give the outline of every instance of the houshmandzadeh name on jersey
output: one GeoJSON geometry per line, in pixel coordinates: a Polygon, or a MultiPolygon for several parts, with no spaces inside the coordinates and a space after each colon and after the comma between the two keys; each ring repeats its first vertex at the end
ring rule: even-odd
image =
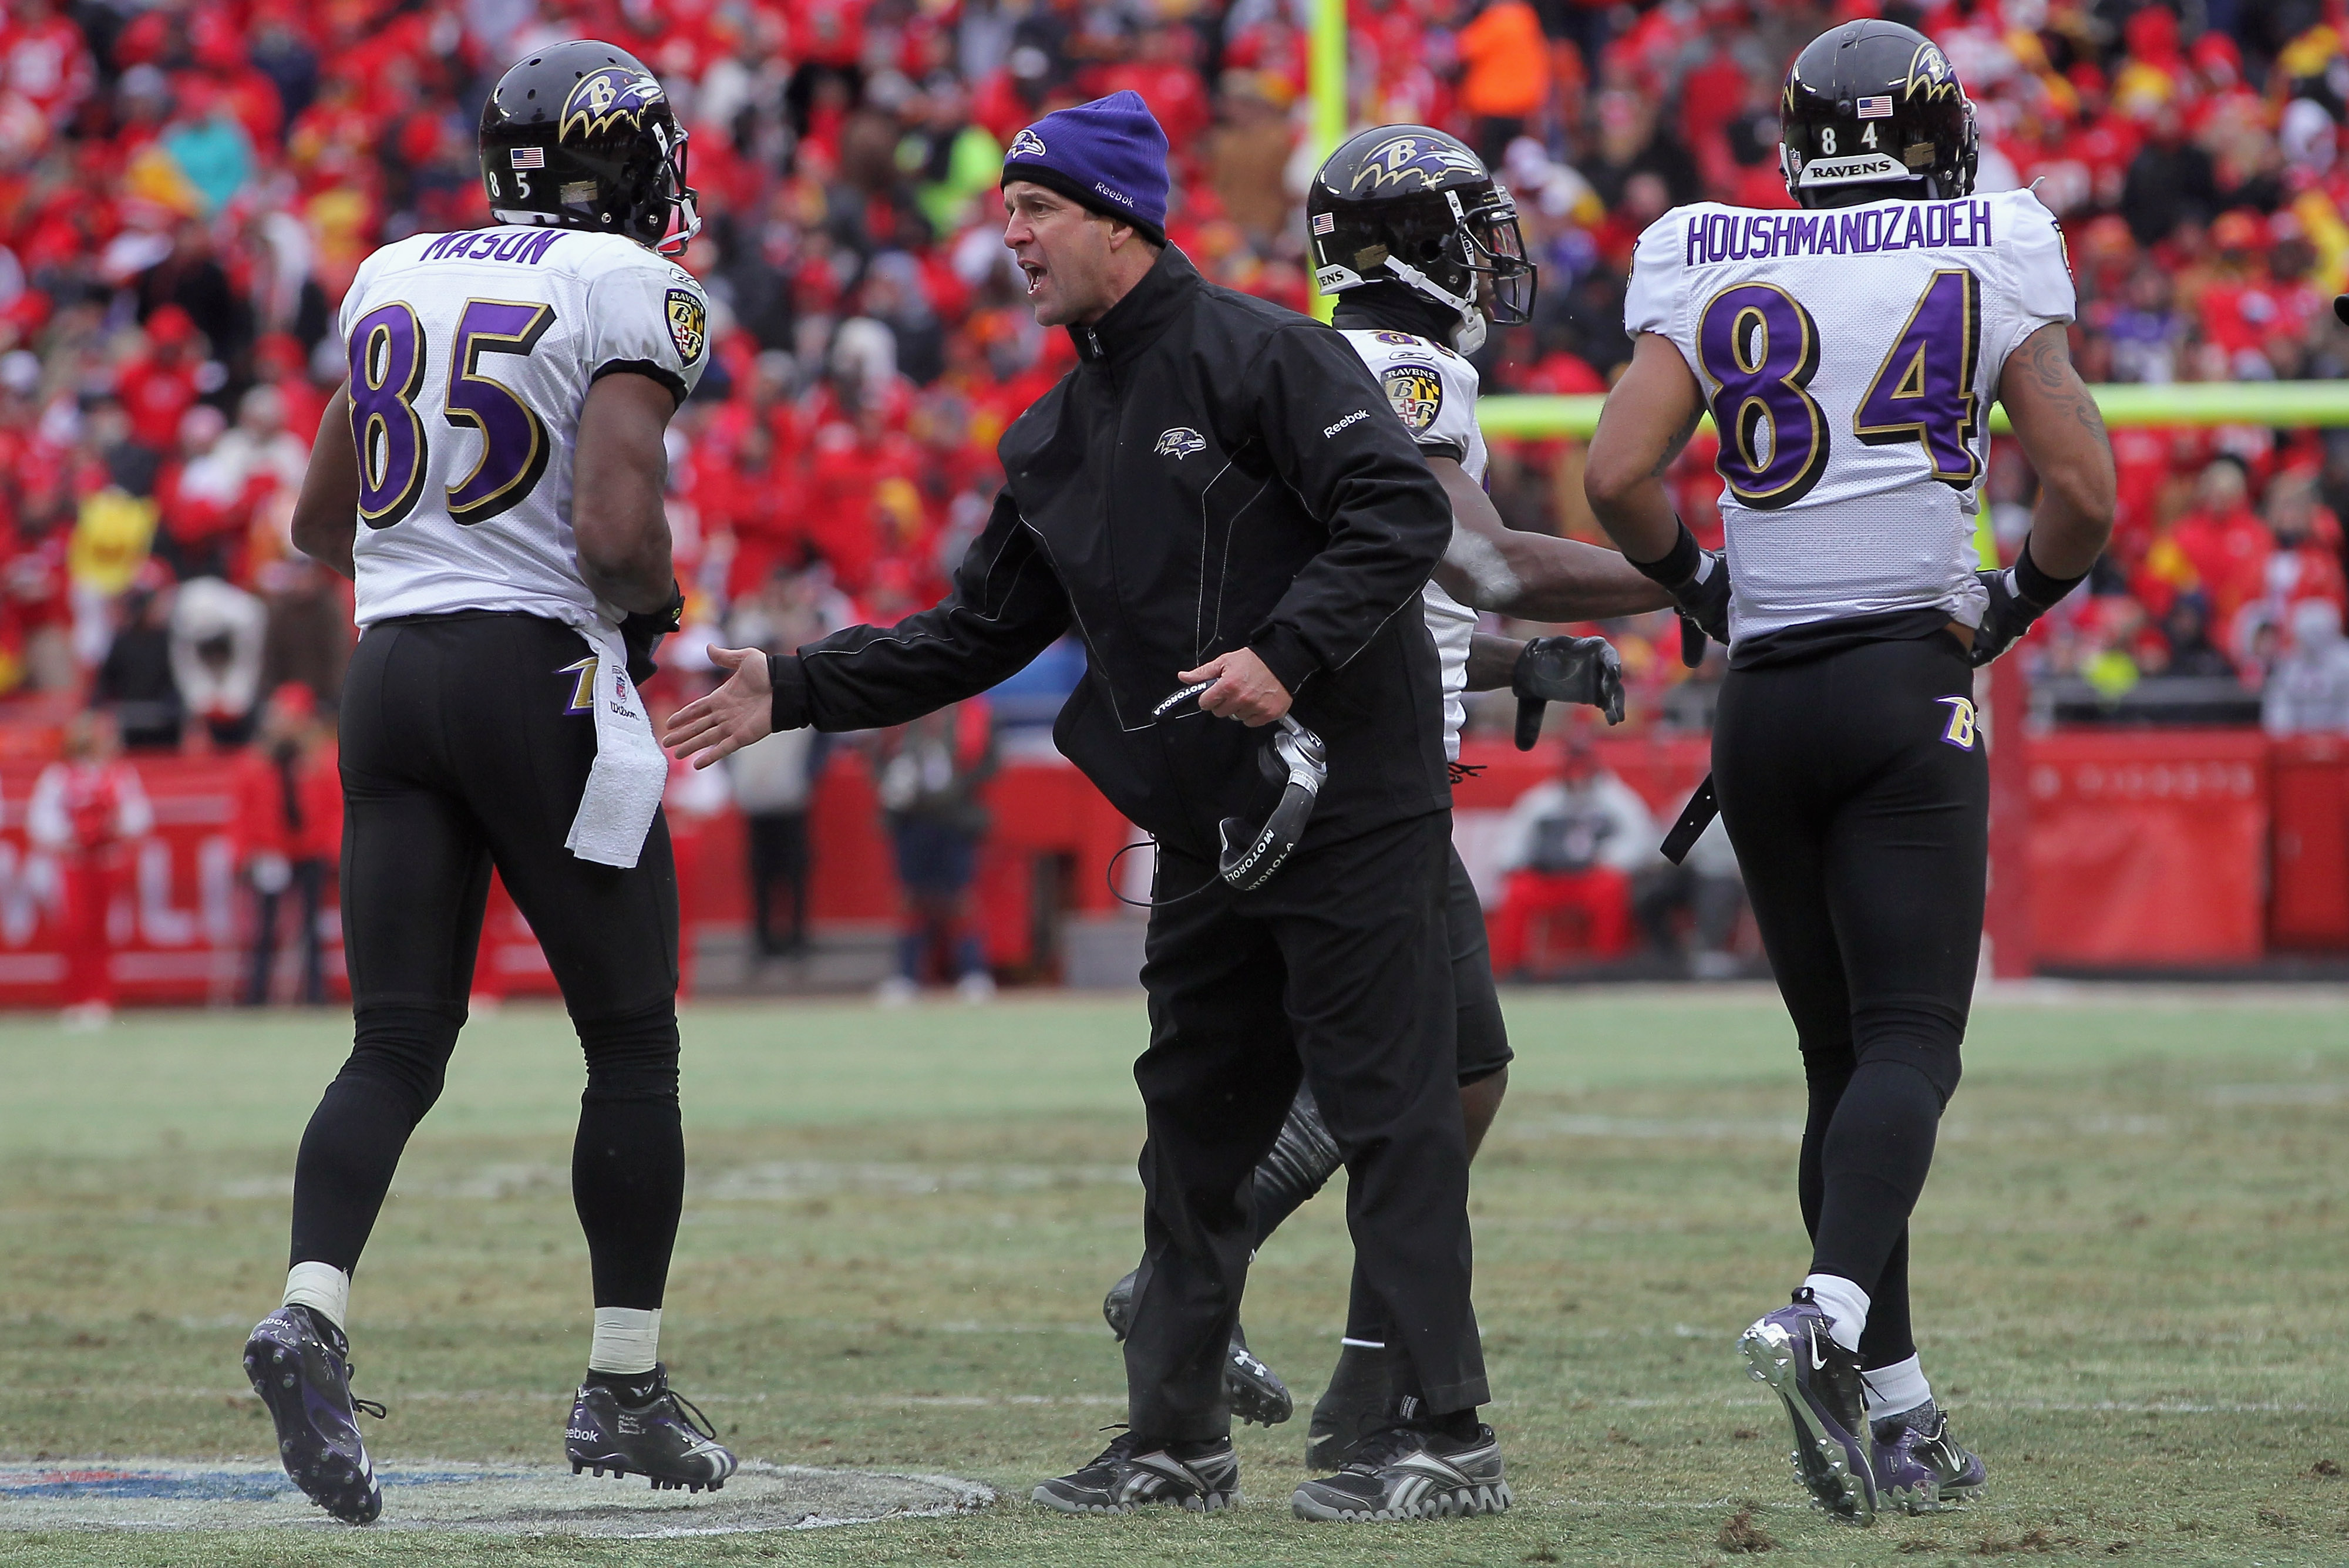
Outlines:
{"type": "Polygon", "coordinates": [[[1965,199],[1933,202],[1903,202],[1819,213],[1734,213],[1718,211],[1692,213],[1684,224],[1685,265],[1797,255],[1844,255],[1917,249],[1989,247],[1994,241],[1992,202],[1965,199]]]}

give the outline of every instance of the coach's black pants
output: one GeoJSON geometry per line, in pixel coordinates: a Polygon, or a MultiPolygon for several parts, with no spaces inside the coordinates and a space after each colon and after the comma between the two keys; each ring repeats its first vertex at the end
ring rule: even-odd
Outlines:
{"type": "Polygon", "coordinates": [[[1206,863],[1162,847],[1154,909],[1143,971],[1152,1022],[1152,1043],[1134,1068],[1146,1109],[1144,1251],[1126,1349],[1131,1428],[1160,1440],[1208,1440],[1228,1431],[1222,1366],[1237,1318],[1254,1237],[1254,1169],[1272,1145],[1303,1075],[1349,1167],[1348,1220],[1363,1278],[1377,1293],[1433,1414],[1476,1407],[1489,1399],[1471,1303],[1466,1158],[1456,1084],[1454,1009],[1445,913],[1450,816],[1439,812],[1295,857],[1263,890],[1234,894],[1206,863]]]}
{"type": "Polygon", "coordinates": [[[564,846],[596,751],[592,712],[572,707],[588,646],[565,626],[529,615],[470,612],[378,624],[363,635],[347,674],[340,757],[347,807],[340,895],[356,1026],[356,1047],[315,1114],[299,1151],[294,1209],[293,1259],[355,1269],[409,1133],[436,1100],[467,1006],[492,865],[536,935],[559,984],[586,1057],[587,1078],[573,1164],[574,1199],[589,1243],[596,1304],[648,1309],[660,1305],[682,1198],[685,1161],[678,1106],[678,900],[666,822],[657,815],[637,867],[625,870],[578,860],[564,846]]]}
{"type": "Polygon", "coordinates": [[[1731,671],[1723,683],[1713,737],[1713,765],[1720,805],[1778,984],[1797,1029],[1811,1098],[1798,1174],[1803,1214],[1815,1243],[1812,1271],[1851,1279],[1873,1297],[1861,1358],[1873,1368],[1913,1355],[1907,1293],[1908,1219],[1927,1178],[1939,1116],[1960,1080],[1960,1052],[1976,972],[1985,892],[1988,787],[1985,744],[1974,727],[1971,670],[1954,637],[1940,631],[1921,640],[1873,642],[1793,664],[1731,671]]]}

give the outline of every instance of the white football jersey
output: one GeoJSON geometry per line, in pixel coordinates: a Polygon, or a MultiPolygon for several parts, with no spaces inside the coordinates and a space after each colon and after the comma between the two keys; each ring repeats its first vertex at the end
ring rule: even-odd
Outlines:
{"type": "MultiPolygon", "coordinates": [[[[1395,411],[1424,452],[1457,460],[1471,481],[1482,483],[1487,466],[1487,451],[1475,415],[1481,378],[1466,359],[1428,338],[1397,331],[1347,328],[1341,332],[1381,383],[1395,411]]],[[[1447,757],[1457,762],[1465,714],[1464,698],[1470,646],[1479,618],[1431,578],[1423,590],[1423,612],[1441,659],[1447,757]]]]}
{"type": "Polygon", "coordinates": [[[1989,411],[2006,357],[2035,329],[2073,319],[2075,295],[2055,219],[2028,191],[2011,191],[1940,202],[1894,200],[1843,209],[1763,213],[1705,202],[1669,212],[1640,236],[1626,301],[1626,329],[1668,337],[1697,376],[1721,435],[1722,505],[1733,584],[1732,644],[1819,621],[1927,608],[1977,626],[1984,606],[1973,543],[1989,411]]]}
{"type": "Polygon", "coordinates": [[[691,274],[626,238],[570,230],[512,226],[404,239],[378,250],[360,266],[339,315],[350,368],[351,421],[360,457],[360,505],[355,548],[357,623],[465,609],[520,610],[567,620],[583,609],[616,623],[620,613],[598,603],[580,575],[570,519],[578,420],[592,382],[615,369],[647,374],[682,397],[697,384],[708,362],[706,294],[691,274]]]}

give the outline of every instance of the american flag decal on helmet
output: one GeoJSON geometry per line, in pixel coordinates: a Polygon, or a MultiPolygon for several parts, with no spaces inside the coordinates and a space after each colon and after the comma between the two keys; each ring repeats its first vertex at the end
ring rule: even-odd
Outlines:
{"type": "Polygon", "coordinates": [[[1334,232],[1335,223],[1334,213],[1321,213],[1314,215],[1311,222],[1312,232],[1316,234],[1330,234],[1334,232]]]}
{"type": "Polygon", "coordinates": [[[1889,96],[1860,97],[1857,100],[1857,118],[1861,119],[1889,119],[1893,114],[1892,99],[1889,96]]]}
{"type": "Polygon", "coordinates": [[[517,147],[511,149],[511,166],[517,170],[533,169],[543,169],[545,165],[544,148],[533,146],[529,147],[517,147]]]}

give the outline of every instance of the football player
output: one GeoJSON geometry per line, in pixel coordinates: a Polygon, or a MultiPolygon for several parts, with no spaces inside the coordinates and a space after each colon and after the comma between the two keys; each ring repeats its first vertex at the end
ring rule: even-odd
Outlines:
{"type": "MultiPolygon", "coordinates": [[[[1336,151],[1315,175],[1307,202],[1319,287],[1339,296],[1334,324],[1365,361],[1452,499],[1455,533],[1444,563],[1423,592],[1423,612],[1443,663],[1447,755],[1458,763],[1464,691],[1509,688],[1519,697],[1518,746],[1531,749],[1547,701],[1596,704],[1619,722],[1623,699],[1619,659],[1603,639],[1553,637],[1522,642],[1477,631],[1480,610],[1553,622],[1610,618],[1671,606],[1671,597],[1612,550],[1507,527],[1483,488],[1488,453],[1475,415],[1480,377],[1467,358],[1485,344],[1489,324],[1527,321],[1538,276],[1524,252],[1511,195],[1464,142],[1430,127],[1399,124],[1363,130],[1336,151]]],[[[1493,978],[1483,914],[1473,883],[1455,852],[1450,867],[1449,919],[1461,1102],[1471,1158],[1497,1114],[1513,1055],[1493,978]]],[[[1357,1272],[1337,1367],[1309,1421],[1306,1463],[1318,1471],[1345,1463],[1361,1438],[1388,1425],[1389,1404],[1408,1391],[1399,1346],[1391,1351],[1383,1311],[1357,1272]]],[[[1324,1185],[1342,1161],[1308,1090],[1301,1090],[1255,1183],[1257,1246],[1324,1185]]],[[[1235,1416],[1271,1426],[1289,1417],[1292,1401],[1282,1381],[1235,1335],[1225,1376],[1235,1416]]],[[[1111,1288],[1103,1314],[1123,1339],[1134,1275],[1111,1288]]]]}
{"type": "Polygon", "coordinates": [[[1609,534],[1731,653],[1712,745],[1718,801],[1782,994],[1797,1028],[1810,1096],[1797,1187],[1814,1251],[1793,1303],[1760,1318],[1739,1341],[1752,1374],[1782,1396],[1794,1427],[1798,1477],[1834,1515],[1866,1521],[1879,1506],[1921,1512],[1977,1492],[1985,1469],[1951,1437],[1918,1358],[1909,1314],[1909,1218],[1925,1182],[1940,1116],[1957,1084],[1985,898],[1988,779],[1971,677],[2086,576],[2107,538],[2114,504],[2113,461],[2095,405],[2071,366],[2066,336],[2075,299],[2056,222],[2028,191],[1976,195],[1974,109],[1941,50],[1910,27],[1868,19],[1837,26],[1802,51],[1783,87],[1781,163],[1798,211],[1760,213],[1702,203],[1667,213],[1639,241],[1625,313],[1635,358],[1608,402],[1589,455],[1585,489],[1609,534]],[[1972,544],[1991,400],[2002,401],[2041,485],[2029,535],[2012,567],[1980,570],[1972,544]],[[1726,555],[1701,551],[1655,478],[1708,407],[1720,431],[1726,555]]]}
{"type": "Polygon", "coordinates": [[[479,151],[495,227],[396,241],[360,266],[340,312],[350,374],[322,421],[292,527],[299,547],[355,580],[359,641],[346,680],[341,762],[347,807],[340,902],[356,1025],[356,1046],[308,1124],[295,1164],[290,1271],[282,1305],[253,1331],[243,1366],[272,1414],[286,1472],[316,1504],[354,1525],[375,1520],[383,1500],[354,1416],[383,1407],[351,1397],[347,1329],[351,1278],[410,1133],[434,1102],[466,1012],[490,872],[496,869],[545,949],[587,1065],[572,1179],[593,1272],[594,1339],[564,1437],[574,1470],[647,1475],[655,1488],[717,1489],[736,1461],[668,1383],[657,1355],[661,1308],[685,1180],[678,1091],[678,902],[671,848],[658,808],[667,769],[636,687],[680,611],[662,501],[665,428],[707,367],[707,297],[673,260],[698,227],[681,130],[657,79],[631,55],[596,41],[571,41],[537,51],[502,76],[481,112],[479,151]]]}

